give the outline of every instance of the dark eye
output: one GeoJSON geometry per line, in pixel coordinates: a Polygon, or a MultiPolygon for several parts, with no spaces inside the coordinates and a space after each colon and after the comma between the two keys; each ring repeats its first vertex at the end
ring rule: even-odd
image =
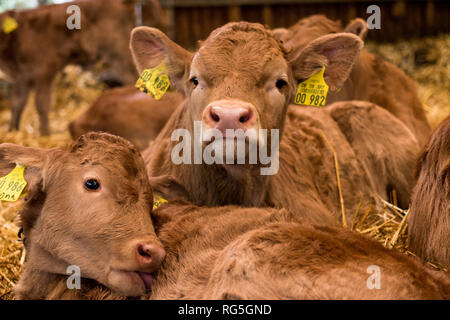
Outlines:
{"type": "Polygon", "coordinates": [[[194,77],[189,80],[195,85],[193,86],[197,86],[199,83],[199,82],[197,77],[194,77]]]}
{"type": "Polygon", "coordinates": [[[90,180],[86,180],[84,184],[86,189],[92,191],[98,190],[100,188],[100,184],[97,180],[93,179],[88,179],[90,180]]]}
{"type": "Polygon", "coordinates": [[[286,84],[287,86],[287,82],[284,80],[280,79],[276,81],[276,84],[275,84],[278,89],[282,89],[286,84]]]}

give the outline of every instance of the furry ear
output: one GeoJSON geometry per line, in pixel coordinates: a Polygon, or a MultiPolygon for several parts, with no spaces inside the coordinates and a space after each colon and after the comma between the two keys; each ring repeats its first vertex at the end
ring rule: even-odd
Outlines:
{"type": "Polygon", "coordinates": [[[169,71],[169,77],[172,86],[180,90],[182,89],[183,79],[188,76],[190,64],[193,56],[192,54],[172,41],[162,32],[156,28],[142,27],[137,27],[131,32],[130,48],[136,66],[139,73],[148,68],[153,68],[165,61],[169,71]]]}
{"type": "Polygon", "coordinates": [[[332,91],[341,87],[348,77],[363,45],[363,43],[360,38],[352,34],[346,33],[338,33],[336,34],[329,34],[318,38],[309,43],[299,54],[290,61],[294,76],[297,81],[301,81],[308,78],[313,74],[321,70],[324,65],[326,67],[324,77],[325,81],[332,91]]]}
{"type": "Polygon", "coordinates": [[[159,195],[167,200],[180,200],[178,199],[188,200],[188,194],[184,187],[175,177],[168,175],[162,175],[164,176],[153,177],[149,178],[150,184],[152,187],[154,195],[159,195]]]}
{"type": "Polygon", "coordinates": [[[344,31],[344,32],[351,33],[355,34],[363,40],[364,40],[367,34],[368,30],[366,21],[360,18],[356,18],[351,21],[346,27],[344,31]]]}
{"type": "Polygon", "coordinates": [[[39,215],[45,200],[44,182],[45,168],[48,162],[47,157],[52,150],[47,150],[36,148],[25,147],[9,143],[0,144],[0,176],[5,176],[18,164],[25,165],[24,177],[27,183],[23,193],[27,192],[28,194],[25,198],[26,203],[19,214],[22,229],[26,237],[28,236],[31,229],[39,215]]]}
{"type": "Polygon", "coordinates": [[[272,32],[275,38],[278,40],[282,42],[286,42],[286,40],[292,36],[292,31],[288,30],[290,29],[282,28],[275,28],[277,29],[273,29],[272,32]]]}
{"type": "Polygon", "coordinates": [[[15,166],[17,164],[25,165],[26,167],[24,174],[25,179],[27,182],[25,192],[33,189],[41,183],[42,179],[42,174],[46,161],[48,150],[41,149],[37,148],[25,147],[9,143],[0,144],[0,176],[6,176],[15,166]]]}

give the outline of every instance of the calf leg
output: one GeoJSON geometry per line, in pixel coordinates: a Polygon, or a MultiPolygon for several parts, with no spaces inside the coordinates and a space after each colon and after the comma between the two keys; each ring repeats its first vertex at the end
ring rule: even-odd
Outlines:
{"type": "Polygon", "coordinates": [[[13,88],[11,102],[11,118],[10,122],[9,131],[19,130],[21,116],[29,96],[30,87],[27,85],[16,83],[13,88]]]}
{"type": "Polygon", "coordinates": [[[45,136],[50,134],[48,119],[48,115],[50,107],[51,101],[51,79],[47,79],[38,81],[36,85],[36,92],[35,103],[39,117],[40,125],[40,134],[45,136]]]}

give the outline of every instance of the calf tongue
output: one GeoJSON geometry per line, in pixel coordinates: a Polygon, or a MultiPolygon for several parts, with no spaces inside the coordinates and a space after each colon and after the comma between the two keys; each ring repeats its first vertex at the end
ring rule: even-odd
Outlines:
{"type": "Polygon", "coordinates": [[[154,278],[150,273],[138,272],[139,275],[143,281],[145,285],[146,289],[146,290],[150,290],[154,281],[154,278]]]}

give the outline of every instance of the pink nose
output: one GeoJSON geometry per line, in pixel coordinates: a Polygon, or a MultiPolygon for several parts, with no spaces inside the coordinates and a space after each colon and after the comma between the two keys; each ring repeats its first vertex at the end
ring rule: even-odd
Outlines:
{"type": "Polygon", "coordinates": [[[152,272],[158,269],[161,265],[164,259],[166,254],[164,249],[158,245],[151,243],[141,243],[137,245],[137,259],[139,264],[141,268],[149,270],[148,272],[152,272]]]}
{"type": "Polygon", "coordinates": [[[227,101],[212,103],[203,111],[203,121],[207,128],[214,128],[219,130],[224,134],[226,133],[226,129],[232,129],[234,130],[241,129],[245,131],[256,126],[257,118],[255,109],[251,104],[245,103],[231,103],[227,101]]]}

